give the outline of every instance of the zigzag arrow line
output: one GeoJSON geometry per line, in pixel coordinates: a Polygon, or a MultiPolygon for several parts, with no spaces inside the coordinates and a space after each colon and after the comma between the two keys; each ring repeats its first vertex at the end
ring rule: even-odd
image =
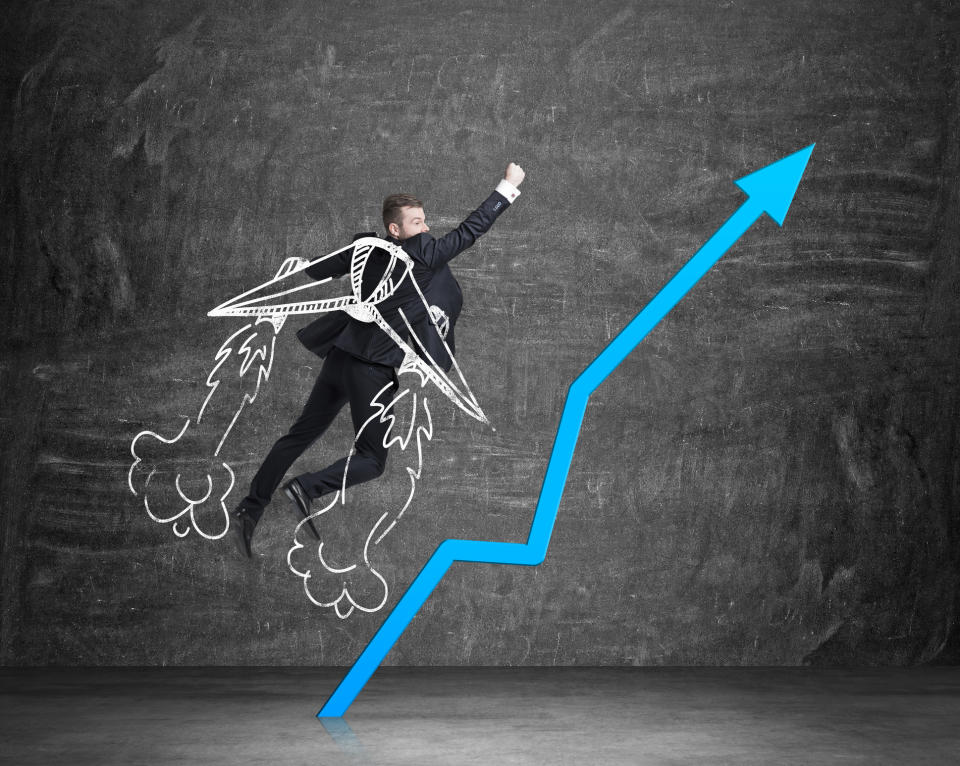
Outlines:
{"type": "Polygon", "coordinates": [[[803,149],[736,181],[748,198],[642,310],[570,385],[527,542],[519,543],[449,539],[440,544],[318,714],[319,718],[342,716],[454,561],[535,566],[544,560],[572,459],[589,396],[715,263],[765,211],[781,227],[815,144],[803,149]]]}

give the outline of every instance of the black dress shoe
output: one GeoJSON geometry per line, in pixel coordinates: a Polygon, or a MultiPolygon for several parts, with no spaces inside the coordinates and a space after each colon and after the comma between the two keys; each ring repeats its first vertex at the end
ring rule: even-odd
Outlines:
{"type": "Polygon", "coordinates": [[[320,537],[310,517],[311,513],[310,507],[311,501],[297,479],[293,479],[284,486],[284,492],[291,502],[297,514],[298,518],[306,519],[310,529],[316,539],[320,541],[320,537]]]}
{"type": "Polygon", "coordinates": [[[230,522],[232,534],[235,543],[240,554],[252,559],[252,551],[251,544],[252,538],[257,521],[242,507],[239,507],[230,514],[230,522]]]}

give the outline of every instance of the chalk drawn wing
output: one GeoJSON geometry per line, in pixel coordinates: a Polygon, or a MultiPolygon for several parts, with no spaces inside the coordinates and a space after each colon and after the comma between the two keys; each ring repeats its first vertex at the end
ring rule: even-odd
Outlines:
{"type": "Polygon", "coordinates": [[[401,247],[378,237],[361,237],[352,244],[310,261],[305,261],[286,273],[279,274],[267,282],[223,303],[210,311],[208,315],[214,317],[236,316],[281,317],[297,314],[317,314],[343,310],[359,321],[375,323],[392,339],[405,354],[403,369],[419,372],[421,376],[435,385],[459,408],[472,418],[489,423],[442,335],[438,337],[452,362],[451,371],[447,372],[433,359],[401,310],[401,315],[416,348],[397,334],[377,308],[380,303],[395,293],[405,279],[409,281],[430,317],[437,312],[430,305],[413,276],[413,261],[401,247]],[[349,272],[350,292],[321,297],[315,295],[319,288],[332,282],[332,278],[311,279],[306,270],[314,266],[324,266],[343,255],[351,249],[349,272]],[[385,252],[389,258],[378,279],[364,281],[365,271],[374,251],[385,252]]]}

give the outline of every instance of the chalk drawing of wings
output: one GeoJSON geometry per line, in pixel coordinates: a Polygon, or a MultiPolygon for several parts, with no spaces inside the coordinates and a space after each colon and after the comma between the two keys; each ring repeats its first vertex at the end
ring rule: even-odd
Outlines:
{"type": "Polygon", "coordinates": [[[358,321],[376,323],[405,354],[403,367],[416,370],[445,394],[454,405],[471,417],[485,423],[489,423],[447,344],[442,329],[441,311],[429,304],[413,274],[413,261],[401,247],[378,237],[361,237],[351,244],[310,261],[303,261],[299,266],[221,304],[207,314],[212,317],[240,316],[280,318],[296,314],[319,314],[342,310],[358,321]],[[428,313],[435,321],[434,327],[452,364],[450,375],[433,359],[401,308],[399,313],[407,327],[411,341],[402,339],[377,308],[378,304],[395,293],[405,281],[413,288],[428,313]],[[324,297],[317,296],[320,287],[331,282],[333,278],[311,279],[305,270],[341,255],[351,249],[349,274],[350,292],[324,297]],[[370,259],[376,250],[387,253],[388,262],[371,290],[369,275],[365,285],[364,277],[368,268],[374,268],[370,259]]]}

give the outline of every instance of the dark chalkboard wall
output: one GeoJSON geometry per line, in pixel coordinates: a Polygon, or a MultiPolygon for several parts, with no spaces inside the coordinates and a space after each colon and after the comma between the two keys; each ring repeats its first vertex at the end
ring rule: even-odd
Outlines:
{"type": "MultiPolygon", "coordinates": [[[[539,568],[456,565],[387,659],[398,664],[907,664],[956,658],[960,478],[957,422],[960,295],[958,35],[951,3],[862,1],[458,2],[7,3],[2,33],[2,416],[3,430],[0,661],[6,664],[344,664],[352,661],[438,542],[447,537],[524,540],[568,384],[744,199],[731,181],[816,140],[817,146],[783,230],[762,219],[597,391],[591,400],[547,559],[539,568]],[[520,200],[454,268],[466,296],[457,339],[458,358],[496,430],[471,421],[434,394],[435,430],[413,504],[377,556],[391,593],[383,611],[343,619],[311,605],[286,563],[293,518],[274,506],[258,529],[256,560],[241,561],[226,539],[209,542],[153,522],[127,487],[131,439],[142,429],[173,435],[202,403],[214,353],[238,324],[205,316],[219,302],[270,278],[287,256],[315,257],[378,225],[381,198],[400,189],[423,198],[434,233],[449,229],[486,196],[511,159],[528,170],[520,200]]],[[[223,453],[239,475],[234,504],[263,454],[296,416],[320,366],[297,342],[294,319],[278,335],[272,376],[238,423],[223,453]]],[[[296,466],[307,471],[343,454],[352,436],[346,416],[296,466]]],[[[399,463],[361,495],[373,507],[404,479],[399,463]]],[[[361,509],[335,527],[348,536],[370,521],[361,509]]]]}

